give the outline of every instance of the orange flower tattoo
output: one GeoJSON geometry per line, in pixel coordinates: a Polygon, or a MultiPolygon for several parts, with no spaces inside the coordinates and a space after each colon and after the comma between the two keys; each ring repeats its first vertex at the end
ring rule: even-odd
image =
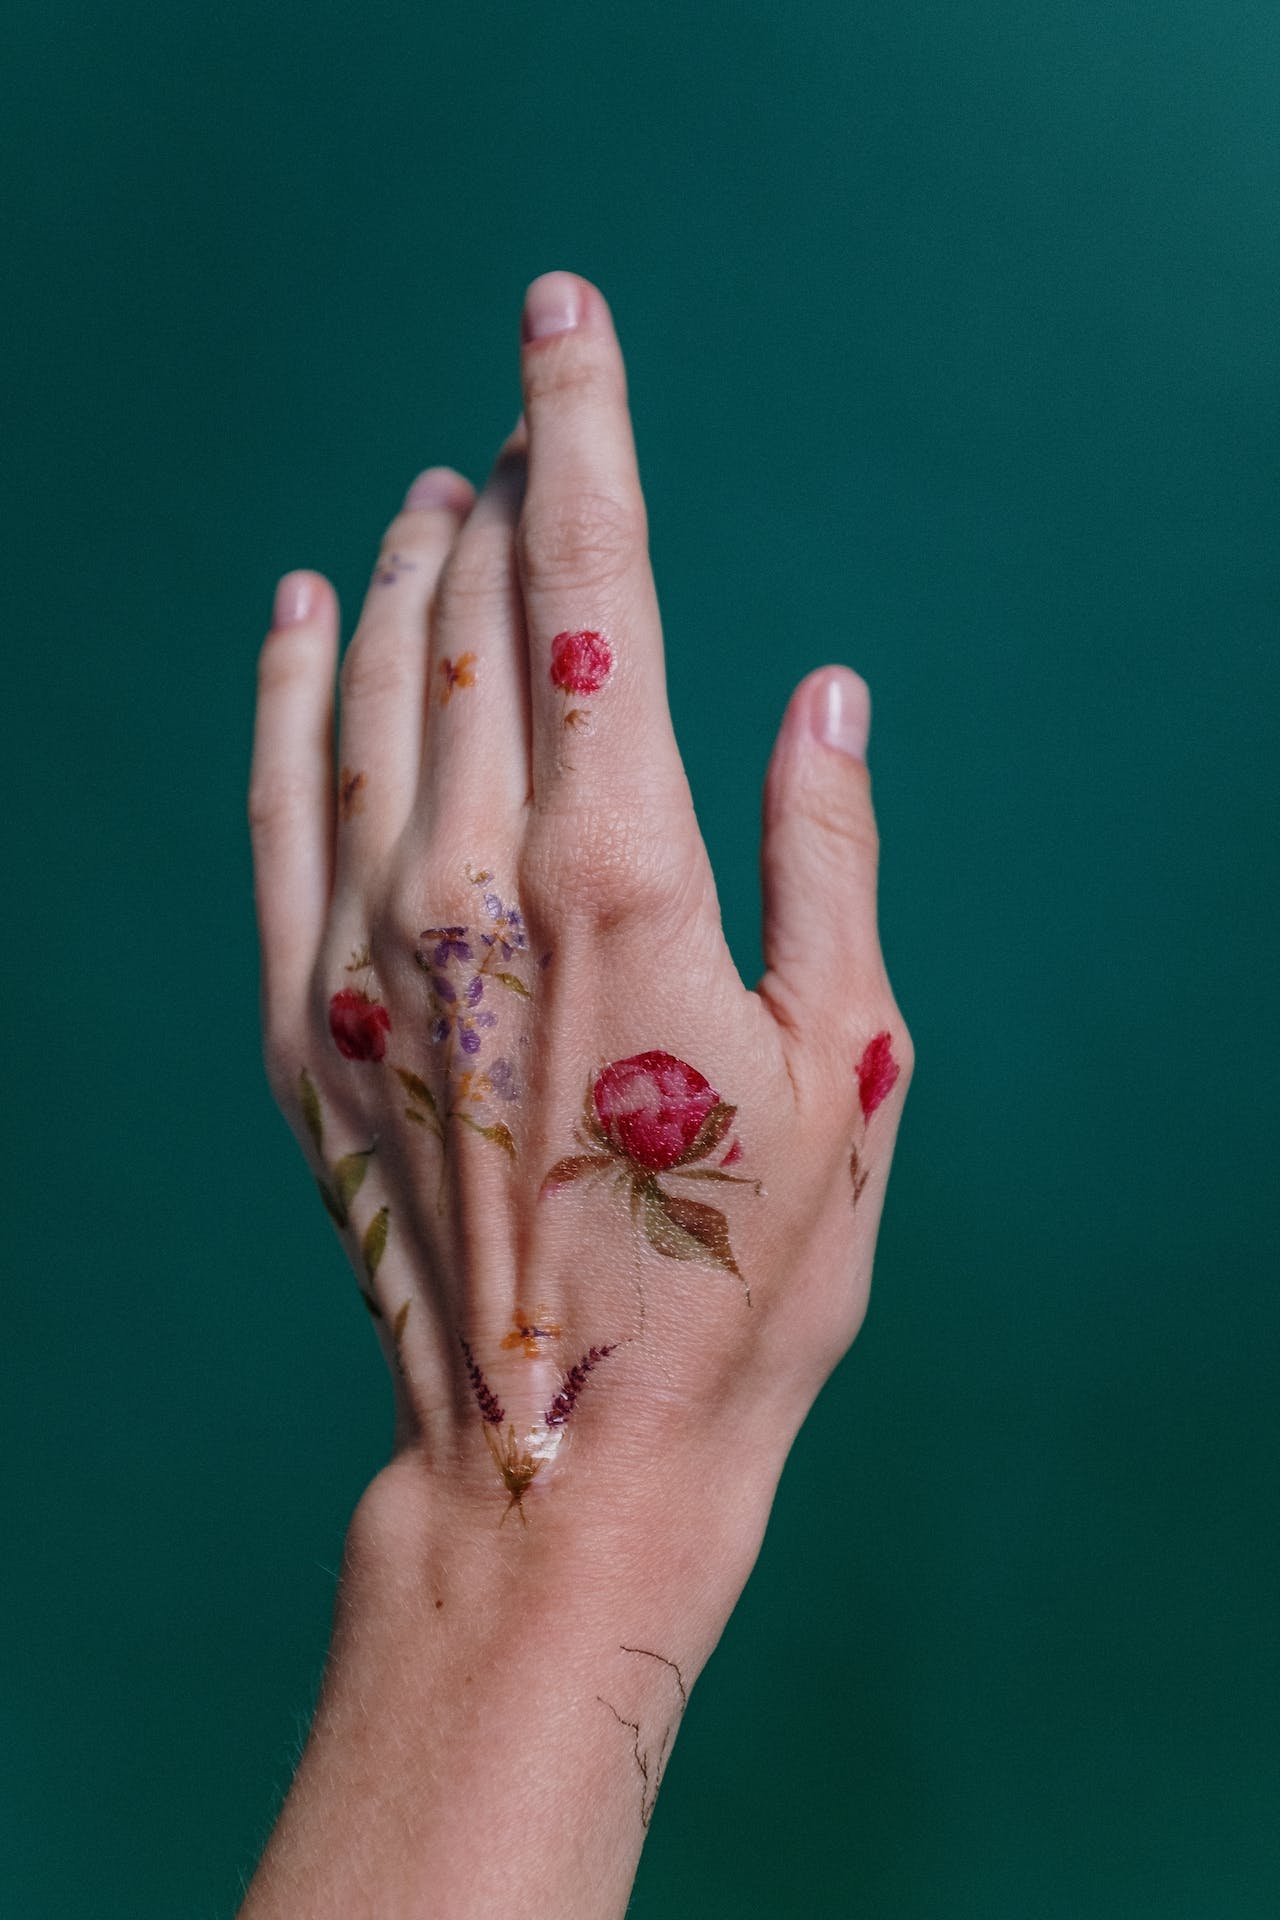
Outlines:
{"type": "Polygon", "coordinates": [[[545,1317],[545,1309],[540,1308],[538,1317],[531,1316],[524,1307],[517,1306],[513,1319],[512,1329],[500,1343],[504,1350],[522,1349],[524,1357],[537,1358],[540,1343],[560,1336],[561,1328],[554,1324],[538,1324],[538,1320],[545,1317]]]}
{"type": "Polygon", "coordinates": [[[441,704],[446,706],[455,690],[471,688],[475,683],[476,655],[468,650],[455,660],[445,656],[439,663],[439,670],[444,684],[440,696],[441,704]]]}

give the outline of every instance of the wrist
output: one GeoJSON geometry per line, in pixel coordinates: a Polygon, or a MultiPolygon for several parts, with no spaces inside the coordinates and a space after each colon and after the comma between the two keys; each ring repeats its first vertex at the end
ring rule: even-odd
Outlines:
{"type": "Polygon", "coordinates": [[[366,1490],[350,1526],[339,1585],[333,1642],[311,1734],[292,1792],[244,1908],[243,1920],[278,1920],[305,1910],[312,1920],[392,1920],[441,1911],[463,1920],[500,1910],[519,1917],[553,1910],[564,1920],[609,1920],[624,1913],[635,1867],[688,1696],[755,1556],[740,1537],[709,1553],[706,1529],[667,1525],[664,1550],[638,1546],[643,1515],[615,1507],[587,1528],[563,1499],[548,1502],[526,1529],[497,1521],[493,1505],[438,1486],[411,1455],[401,1455],[366,1490]],[[361,1904],[376,1886],[376,1906],[361,1904]]]}

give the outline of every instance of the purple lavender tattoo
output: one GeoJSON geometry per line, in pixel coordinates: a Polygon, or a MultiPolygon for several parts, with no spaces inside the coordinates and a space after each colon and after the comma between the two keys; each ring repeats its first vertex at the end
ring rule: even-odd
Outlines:
{"type": "MultiPolygon", "coordinates": [[[[501,1430],[507,1419],[505,1409],[490,1386],[466,1338],[459,1336],[465,1367],[483,1427],[486,1443],[509,1498],[500,1525],[515,1507],[524,1526],[528,1524],[523,1505],[524,1495],[546,1460],[552,1457],[561,1435],[571,1419],[591,1372],[617,1350],[616,1344],[593,1346],[562,1374],[561,1382],[540,1423],[521,1440],[513,1423],[507,1423],[505,1436],[501,1430]]],[[[534,1354],[545,1334],[543,1329],[519,1327],[520,1340],[532,1343],[534,1354]]],[[[515,1344],[509,1335],[501,1344],[506,1348],[515,1344]]]]}
{"type": "Polygon", "coordinates": [[[493,890],[489,871],[467,871],[478,892],[482,917],[475,926],[451,924],[422,929],[413,956],[427,983],[427,1036],[432,1052],[434,1088],[420,1075],[398,1066],[394,1068],[411,1100],[405,1116],[447,1145],[449,1122],[462,1123],[514,1159],[518,1153],[515,1138],[500,1109],[518,1102],[522,1090],[517,1066],[509,1051],[487,1053],[497,1040],[510,999],[533,999],[528,935],[522,913],[493,890]]]}

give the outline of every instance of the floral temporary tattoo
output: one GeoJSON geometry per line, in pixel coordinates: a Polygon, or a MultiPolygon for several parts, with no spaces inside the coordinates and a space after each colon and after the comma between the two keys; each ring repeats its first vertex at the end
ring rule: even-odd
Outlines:
{"type": "Polygon", "coordinates": [[[365,773],[343,766],[340,773],[338,795],[340,819],[349,821],[363,810],[367,777],[365,773]]]}
{"type": "Polygon", "coordinates": [[[329,1002],[329,1021],[330,1033],[339,1052],[349,1061],[380,1062],[385,1056],[387,1035],[391,1029],[390,1016],[385,1006],[361,989],[349,986],[336,992],[329,1002]]]}
{"type": "Polygon", "coordinates": [[[728,1171],[742,1159],[741,1143],[730,1138],[737,1112],[694,1067],[667,1052],[651,1051],[605,1065],[592,1077],[576,1132],[581,1151],[557,1162],[543,1178],[543,1196],[584,1178],[608,1174],[629,1194],[632,1214],[651,1248],[668,1258],[717,1265],[741,1280],[749,1304],[751,1294],[731,1248],[727,1217],[719,1209],[670,1190],[658,1178],[742,1184],[761,1194],[761,1182],[728,1171]]]}
{"type": "MultiPolygon", "coordinates": [[[[317,1178],[317,1186],[326,1208],[337,1227],[344,1232],[353,1225],[350,1208],[365,1179],[377,1144],[346,1154],[330,1165],[325,1157],[323,1112],[319,1094],[306,1068],[301,1069],[299,1083],[300,1104],[305,1128],[326,1171],[317,1178]]],[[[358,1281],[360,1295],[371,1316],[378,1321],[386,1319],[373,1287],[388,1243],[391,1211],[385,1203],[374,1213],[360,1238],[360,1259],[364,1277],[358,1281]]],[[[410,1310],[410,1302],[405,1301],[390,1323],[393,1342],[398,1353],[410,1310]]]]}
{"type": "Polygon", "coordinates": [[[678,1663],[646,1648],[622,1646],[620,1652],[658,1662],[668,1670],[674,1681],[677,1693],[673,1717],[667,1719],[662,1732],[655,1743],[652,1736],[646,1739],[641,1718],[629,1719],[610,1701],[598,1694],[598,1699],[633,1738],[633,1756],[641,1781],[641,1823],[647,1831],[653,1814],[672,1742],[688,1704],[688,1690],[678,1663]]]}
{"type": "Polygon", "coordinates": [[[476,655],[472,652],[465,652],[455,660],[447,656],[440,660],[438,669],[442,682],[440,694],[440,705],[447,705],[455,691],[468,689],[474,686],[476,681],[476,655]]]}
{"type": "Polygon", "coordinates": [[[344,1231],[350,1226],[350,1207],[364,1180],[377,1143],[344,1155],[331,1165],[325,1160],[323,1115],[318,1092],[307,1070],[303,1068],[300,1074],[300,1103],[305,1127],[325,1167],[325,1174],[317,1178],[317,1185],[326,1208],[337,1226],[344,1231]]]}
{"type": "Polygon", "coordinates": [[[531,1314],[524,1308],[516,1306],[512,1328],[500,1343],[504,1350],[521,1350],[526,1358],[536,1358],[544,1344],[559,1337],[562,1329],[556,1324],[538,1324],[548,1320],[547,1309],[541,1308],[536,1316],[531,1314]]]}
{"type": "Polygon", "coordinates": [[[395,551],[380,556],[374,574],[375,583],[386,586],[394,584],[405,572],[417,570],[417,563],[408,560],[395,551]]]}
{"type": "Polygon", "coordinates": [[[437,1086],[433,1088],[423,1075],[398,1065],[394,1068],[410,1101],[405,1116],[446,1144],[449,1122],[458,1121],[514,1159],[518,1148],[506,1114],[521,1098],[521,1075],[511,1049],[499,1050],[503,1013],[519,1002],[533,999],[531,958],[527,931],[520,909],[494,891],[488,871],[468,873],[477,893],[480,912],[475,925],[448,924],[422,929],[413,956],[428,983],[427,1034],[437,1086]]]}
{"type": "Polygon", "coordinates": [[[564,1373],[560,1386],[544,1416],[544,1422],[550,1429],[567,1425],[590,1375],[596,1367],[616,1351],[616,1343],[599,1347],[593,1346],[571,1367],[564,1373]]]}
{"type": "Polygon", "coordinates": [[[602,633],[590,630],[558,632],[551,643],[549,672],[552,684],[568,697],[563,722],[566,727],[581,728],[588,720],[587,709],[572,704],[572,696],[584,697],[596,694],[603,686],[613,668],[613,652],[602,633]]]}
{"type": "Polygon", "coordinates": [[[862,1141],[854,1143],[851,1151],[850,1170],[855,1205],[860,1198],[869,1176],[869,1169],[863,1163],[862,1150],[865,1146],[867,1128],[874,1113],[892,1090],[899,1078],[900,1068],[893,1054],[891,1034],[886,1030],[875,1035],[866,1045],[856,1065],[856,1073],[862,1122],[862,1141]]]}
{"type": "MultiPolygon", "coordinates": [[[[553,1458],[591,1373],[617,1350],[616,1343],[590,1347],[575,1364],[563,1371],[558,1389],[537,1424],[521,1436],[486,1378],[470,1344],[460,1336],[460,1344],[469,1383],[482,1423],[486,1444],[509,1498],[500,1525],[514,1507],[525,1527],[528,1523],[522,1502],[537,1473],[553,1458]]],[[[500,1344],[511,1347],[510,1335],[500,1344]]]]}

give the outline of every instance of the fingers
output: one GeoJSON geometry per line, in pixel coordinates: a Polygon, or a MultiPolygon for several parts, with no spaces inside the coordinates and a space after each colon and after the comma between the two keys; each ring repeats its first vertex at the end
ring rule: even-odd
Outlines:
{"type": "Polygon", "coordinates": [[[528,664],[523,612],[515,556],[516,527],[525,490],[527,434],[522,418],[499,452],[485,486],[455,542],[442,572],[433,615],[422,806],[443,836],[494,832],[513,820],[528,794],[529,782],[528,664]]]}
{"type": "Polygon", "coordinates": [[[258,698],[249,795],[249,812],[261,949],[264,1020],[269,1034],[298,1023],[331,892],[334,820],[333,745],[334,681],[338,639],[338,606],[332,587],[321,575],[300,570],[283,576],[277,588],[272,628],[260,653],[258,698]]]}
{"type": "Polygon", "coordinates": [[[865,682],[845,667],[826,667],[806,677],[793,694],[779,732],[767,776],[763,849],[765,977],[759,989],[783,1025],[799,1039],[827,1049],[858,1030],[872,1002],[879,1006],[887,992],[876,922],[878,843],[865,756],[870,720],[870,697],[865,682]]]}
{"type": "Polygon", "coordinates": [[[422,753],[424,699],[428,662],[427,632],[432,603],[446,556],[476,497],[473,487],[461,474],[438,466],[418,476],[384,538],[359,623],[342,664],[341,749],[339,759],[339,880],[360,885],[398,837],[410,812],[419,779],[422,753]]]}
{"type": "Polygon", "coordinates": [[[529,439],[527,489],[517,543],[529,637],[535,791],[540,803],[566,775],[579,785],[662,792],[680,772],[666,704],[660,620],[648,553],[646,514],[639,481],[622,357],[607,305],[596,287],[569,273],[550,273],[533,282],[526,295],[522,329],[522,378],[529,439]]]}

